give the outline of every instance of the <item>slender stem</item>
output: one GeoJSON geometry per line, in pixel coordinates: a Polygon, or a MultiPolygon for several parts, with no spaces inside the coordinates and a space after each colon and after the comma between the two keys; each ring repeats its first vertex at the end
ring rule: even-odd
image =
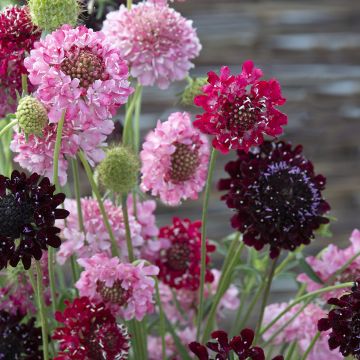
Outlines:
{"type": "Polygon", "coordinates": [[[130,10],[132,6],[132,0],[127,0],[127,8],[130,10]]]}
{"type": "Polygon", "coordinates": [[[258,321],[256,328],[256,332],[255,339],[254,343],[256,344],[258,339],[262,324],[264,313],[267,302],[270,292],[272,282],[275,272],[277,262],[278,258],[275,258],[271,263],[270,267],[270,271],[267,283],[265,288],[261,305],[259,318],[258,321]]]}
{"type": "Polygon", "coordinates": [[[137,100],[139,96],[141,89],[140,85],[137,85],[135,92],[132,97],[130,101],[130,103],[126,110],[125,118],[124,123],[123,137],[122,140],[123,144],[127,146],[131,146],[132,144],[131,134],[132,128],[132,118],[137,100]]]}
{"type": "Polygon", "coordinates": [[[142,88],[143,87],[139,86],[139,91],[135,106],[134,123],[134,149],[137,154],[139,152],[140,142],[140,118],[141,110],[142,92],[142,88]]]}
{"type": "Polygon", "coordinates": [[[62,134],[65,118],[65,111],[63,111],[61,118],[58,124],[57,129],[56,139],[54,151],[53,170],[53,181],[57,190],[61,189],[60,188],[58,172],[59,174],[59,167],[58,169],[59,162],[59,158],[61,146],[62,134]]]}
{"type": "Polygon", "coordinates": [[[351,288],[353,286],[353,282],[346,282],[348,283],[343,283],[331,286],[325,287],[301,296],[296,299],[290,304],[276,317],[264,328],[259,332],[259,335],[262,335],[269,329],[283,316],[296,305],[302,302],[303,301],[321,294],[324,293],[339,289],[347,288],[351,288]]]}
{"type": "Polygon", "coordinates": [[[99,208],[103,218],[104,223],[109,235],[111,242],[112,250],[112,254],[115,258],[120,256],[116,240],[107,215],[103,202],[100,192],[96,183],[93,177],[93,174],[89,164],[85,157],[84,153],[81,150],[78,154],[79,158],[83,165],[93,192],[98,202],[99,208]]]}
{"type": "Polygon", "coordinates": [[[155,278],[156,294],[156,300],[158,305],[159,311],[159,330],[161,338],[162,346],[162,360],[166,360],[166,344],[165,340],[166,328],[164,313],[160,296],[159,287],[157,278],[155,278]]]}
{"type": "Polygon", "coordinates": [[[287,360],[291,360],[292,357],[295,351],[297,346],[297,342],[295,340],[290,346],[287,353],[286,358],[287,360]]]}
{"type": "Polygon", "coordinates": [[[212,180],[215,168],[217,153],[216,149],[213,148],[212,151],[209,165],[208,174],[205,190],[203,202],[202,218],[201,239],[201,265],[200,278],[199,301],[199,305],[197,321],[197,342],[200,338],[200,334],[202,319],[204,311],[204,290],[206,267],[206,237],[207,223],[208,207],[212,180]]]}
{"type": "Polygon", "coordinates": [[[28,87],[27,74],[23,74],[21,75],[22,91],[23,95],[27,95],[28,93],[28,87]]]}
{"type": "Polygon", "coordinates": [[[0,131],[0,138],[10,129],[14,127],[17,123],[17,119],[16,119],[12,121],[3,128],[0,131]]]}
{"type": "Polygon", "coordinates": [[[123,215],[124,219],[126,236],[126,239],[128,254],[129,261],[132,262],[135,260],[133,248],[132,243],[130,226],[129,221],[128,211],[127,204],[127,196],[125,195],[121,195],[121,199],[123,215]]]}
{"type": "Polygon", "coordinates": [[[49,280],[50,285],[51,301],[51,308],[54,315],[57,309],[56,290],[55,280],[54,261],[54,256],[55,252],[54,248],[49,247],[48,252],[48,260],[49,280]]]}
{"type": "Polygon", "coordinates": [[[79,228],[82,233],[84,233],[85,228],[84,227],[83,215],[81,203],[80,185],[79,174],[79,169],[77,159],[71,159],[72,168],[74,181],[74,189],[76,200],[77,206],[78,220],[79,228]]]}
{"type": "Polygon", "coordinates": [[[42,278],[43,278],[41,267],[39,262],[37,261],[36,260],[37,280],[38,305],[40,313],[42,334],[43,350],[44,360],[49,360],[49,348],[48,335],[49,337],[47,318],[46,311],[43,294],[42,278]]]}
{"type": "Polygon", "coordinates": [[[275,276],[279,275],[286,267],[291,261],[295,259],[298,253],[301,252],[304,247],[304,245],[299,246],[294,252],[289,253],[287,257],[282,261],[276,269],[275,272],[275,276]]]}
{"type": "Polygon", "coordinates": [[[306,360],[311,351],[314,347],[316,343],[320,337],[321,333],[319,332],[317,332],[317,333],[314,337],[306,350],[303,355],[301,359],[302,360],[306,360]]]}

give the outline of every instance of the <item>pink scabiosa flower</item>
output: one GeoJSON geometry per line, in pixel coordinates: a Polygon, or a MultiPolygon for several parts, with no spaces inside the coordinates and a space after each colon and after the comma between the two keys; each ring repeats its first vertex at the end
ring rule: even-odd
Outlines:
{"type": "Polygon", "coordinates": [[[95,127],[100,120],[105,120],[112,116],[120,105],[125,103],[133,90],[129,85],[128,78],[128,69],[118,50],[114,49],[106,39],[103,33],[94,31],[83,26],[72,28],[68,25],[64,25],[35,44],[35,48],[30,52],[30,56],[25,59],[25,66],[28,70],[31,83],[37,87],[36,95],[49,109],[49,116],[50,122],[58,122],[62,113],[66,110],[66,120],[76,120],[76,126],[92,123],[95,127]]]}
{"type": "Polygon", "coordinates": [[[59,341],[60,352],[53,360],[82,360],[93,359],[122,360],[128,359],[128,354],[130,347],[130,337],[125,326],[118,324],[115,318],[102,302],[99,304],[93,303],[86,297],[76,298],[72,303],[65,301],[66,307],[64,311],[55,313],[55,319],[64,326],[55,329],[53,339],[59,341]]]}
{"type": "Polygon", "coordinates": [[[172,81],[184,79],[193,65],[190,61],[198,56],[201,48],[199,40],[190,20],[186,20],[176,11],[163,4],[159,5],[149,2],[140,2],[129,10],[122,4],[119,10],[109,13],[103,25],[103,30],[107,37],[120,51],[122,56],[129,64],[132,76],[137,78],[140,83],[145,86],[151,86],[155,85],[162,89],[166,89],[172,81]]]}
{"type": "Polygon", "coordinates": [[[79,281],[75,284],[81,296],[87,296],[93,301],[97,302],[102,301],[111,309],[112,313],[120,316],[126,320],[135,318],[140,322],[145,315],[153,312],[154,308],[154,303],[153,296],[155,289],[155,282],[152,276],[158,275],[159,269],[155,266],[147,266],[142,262],[136,265],[125,263],[120,263],[119,258],[110,258],[105,254],[97,254],[92,257],[87,259],[79,259],[78,263],[86,269],[81,273],[79,281]]]}
{"type": "MultiPolygon", "coordinates": [[[[178,289],[185,288],[193,291],[198,289],[200,282],[201,238],[201,234],[199,230],[201,226],[201,221],[196,221],[192,223],[189,219],[180,219],[174,216],[172,224],[161,228],[159,238],[164,239],[164,246],[159,253],[155,263],[159,267],[160,271],[159,277],[163,282],[171,287],[178,289]]],[[[210,283],[215,279],[212,273],[208,267],[206,270],[205,281],[210,283]]],[[[211,244],[207,243],[206,248],[208,254],[215,251],[215,246],[211,244]]],[[[206,259],[207,266],[211,261],[207,254],[206,259]]]]}
{"type": "Polygon", "coordinates": [[[189,114],[177,112],[170,115],[167,121],[162,123],[159,121],[156,128],[148,134],[145,141],[140,155],[142,163],[142,176],[141,189],[144,191],[150,191],[153,196],[159,196],[164,203],[174,206],[180,204],[181,200],[189,198],[193,199],[197,199],[199,193],[205,185],[207,173],[207,167],[209,156],[209,148],[207,138],[192,126],[189,114]]]}
{"type": "MultiPolygon", "coordinates": [[[[87,258],[99,253],[104,253],[111,254],[111,241],[100,211],[98,203],[95,199],[89,198],[82,198],[81,203],[84,228],[84,232],[80,231],[77,207],[75,200],[65,200],[65,206],[71,212],[65,223],[58,224],[62,229],[62,236],[64,240],[57,254],[57,260],[59,264],[64,264],[67,259],[72,255],[83,258],[87,258]]],[[[104,200],[104,206],[111,226],[119,247],[123,255],[127,255],[125,224],[121,208],[117,207],[109,200],[104,200]]],[[[132,240],[135,249],[135,253],[139,252],[138,248],[142,246],[144,242],[142,235],[142,227],[137,221],[133,215],[129,215],[129,221],[132,240]]]]}
{"type": "Polygon", "coordinates": [[[262,71],[254,66],[253,61],[246,61],[243,65],[241,75],[231,75],[229,68],[225,66],[221,68],[220,77],[214,72],[208,72],[208,84],[203,87],[204,94],[195,97],[194,103],[203,108],[204,113],[197,116],[194,126],[198,128],[204,133],[215,136],[212,143],[215,148],[224,153],[232,149],[240,149],[246,152],[254,145],[260,145],[263,141],[264,134],[275,136],[282,134],[282,126],[287,124],[287,116],[274,107],[285,104],[285,100],[281,94],[280,84],[274,78],[268,81],[258,80],[262,75],[262,71]]]}
{"type": "MultiPolygon", "coordinates": [[[[331,244],[316,257],[311,256],[305,259],[307,262],[323,282],[329,284],[344,283],[342,282],[355,281],[360,275],[360,256],[356,257],[356,256],[360,251],[360,231],[356,229],[352,232],[350,239],[351,245],[345,249],[340,249],[335,245],[331,244]],[[342,273],[336,275],[336,272],[346,264],[353,258],[355,259],[346,268],[342,273]]],[[[297,280],[302,283],[306,284],[308,292],[316,291],[324,286],[309,278],[309,276],[303,273],[298,276],[297,280]]],[[[320,295],[323,299],[327,300],[331,297],[339,297],[344,291],[343,289],[339,289],[320,295]]]]}

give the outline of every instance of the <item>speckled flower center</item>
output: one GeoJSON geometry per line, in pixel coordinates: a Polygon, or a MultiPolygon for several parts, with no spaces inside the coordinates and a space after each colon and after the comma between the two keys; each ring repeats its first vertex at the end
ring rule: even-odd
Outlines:
{"type": "Polygon", "coordinates": [[[261,174],[259,179],[250,187],[257,192],[256,212],[259,216],[259,222],[266,224],[271,223],[276,225],[280,231],[289,231],[295,225],[303,222],[307,219],[316,216],[320,203],[321,195],[318,189],[304,171],[297,167],[292,167],[285,162],[281,162],[270,165],[265,172],[261,174]]]}
{"type": "Polygon", "coordinates": [[[122,281],[118,280],[115,281],[112,287],[107,287],[104,282],[98,280],[97,282],[97,286],[96,291],[101,295],[103,300],[106,302],[108,302],[122,306],[126,304],[132,295],[132,293],[131,289],[125,289],[120,285],[122,285],[122,281]]]}
{"type": "Polygon", "coordinates": [[[175,152],[171,156],[171,168],[169,174],[170,179],[175,182],[183,182],[189,180],[194,174],[199,164],[199,158],[198,149],[192,146],[184,144],[179,143],[175,143],[176,148],[175,152]]]}
{"type": "Polygon", "coordinates": [[[15,195],[9,194],[0,199],[0,235],[12,238],[13,239],[19,238],[23,227],[25,225],[33,222],[33,206],[25,202],[16,200],[15,195]]]}
{"type": "Polygon", "coordinates": [[[189,260],[190,252],[190,251],[189,247],[185,244],[180,243],[176,243],[170,247],[167,251],[166,255],[168,264],[173,270],[178,271],[182,271],[186,269],[187,269],[189,260]]]}
{"type": "Polygon", "coordinates": [[[79,79],[81,87],[87,88],[97,80],[107,80],[107,75],[105,72],[105,66],[103,61],[98,55],[94,54],[88,49],[80,49],[75,50],[65,58],[61,65],[61,69],[64,73],[68,75],[73,79],[79,79]]]}
{"type": "Polygon", "coordinates": [[[221,115],[225,118],[228,130],[234,133],[244,132],[253,128],[255,124],[265,119],[262,113],[263,113],[265,109],[265,104],[261,100],[258,104],[254,104],[251,96],[245,96],[236,98],[233,102],[229,102],[228,98],[224,98],[224,101],[221,112],[221,115]]]}

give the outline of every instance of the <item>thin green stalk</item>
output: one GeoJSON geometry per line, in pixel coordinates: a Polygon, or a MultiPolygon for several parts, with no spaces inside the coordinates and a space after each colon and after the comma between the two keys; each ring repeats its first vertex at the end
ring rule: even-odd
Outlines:
{"type": "Polygon", "coordinates": [[[339,289],[347,288],[351,288],[353,286],[353,282],[346,282],[348,283],[343,283],[331,286],[325,287],[301,296],[296,299],[290,304],[279,314],[264,328],[259,332],[259,335],[262,335],[269,329],[283,316],[296,305],[308,299],[324,293],[339,289]]]}
{"type": "Polygon", "coordinates": [[[9,130],[14,127],[17,123],[17,119],[15,119],[13,120],[3,128],[0,131],[0,138],[9,130]]]}
{"type": "Polygon", "coordinates": [[[201,265],[200,278],[199,301],[199,305],[197,321],[197,341],[199,341],[200,337],[201,326],[204,309],[204,286],[205,282],[206,262],[206,239],[207,223],[208,207],[212,180],[215,168],[217,152],[213,147],[209,164],[208,175],[205,190],[203,202],[202,218],[201,237],[201,265]]]}
{"type": "Polygon", "coordinates": [[[81,150],[78,154],[79,158],[83,165],[86,173],[93,192],[98,202],[99,208],[103,218],[104,223],[109,235],[111,241],[112,249],[112,254],[115,258],[120,256],[116,240],[107,215],[100,192],[96,183],[93,177],[93,174],[89,164],[81,150]]]}
{"type": "Polygon", "coordinates": [[[291,360],[293,355],[295,351],[297,346],[297,342],[295,340],[290,346],[287,353],[286,358],[287,360],[291,360]]]}
{"type": "Polygon", "coordinates": [[[122,141],[125,146],[131,146],[132,144],[132,139],[131,135],[132,129],[132,119],[135,108],[139,94],[141,89],[140,85],[137,85],[135,92],[133,96],[130,101],[130,103],[126,111],[124,123],[124,128],[123,132],[122,141]]]}
{"type": "Polygon", "coordinates": [[[317,332],[317,333],[309,345],[309,346],[304,353],[301,359],[302,360],[306,360],[311,351],[320,337],[321,333],[319,332],[317,332]]]}
{"type": "Polygon", "coordinates": [[[56,294],[55,277],[54,266],[55,258],[54,253],[55,255],[54,248],[49,247],[48,252],[48,259],[49,279],[50,286],[51,300],[51,308],[54,315],[58,307],[57,306],[56,294]]]}
{"type": "Polygon", "coordinates": [[[130,228],[128,211],[127,204],[127,195],[121,195],[121,199],[122,209],[124,220],[126,236],[126,240],[128,253],[129,262],[133,262],[135,260],[132,242],[131,236],[131,232],[130,228]]]}
{"type": "Polygon", "coordinates": [[[84,233],[85,227],[84,229],[83,215],[81,203],[80,183],[79,174],[79,169],[77,159],[71,159],[72,169],[74,181],[74,190],[77,206],[78,220],[79,228],[82,233],[84,233]]]}
{"type": "Polygon", "coordinates": [[[27,95],[28,93],[28,87],[27,74],[23,74],[21,75],[22,91],[23,95],[27,95]]]}
{"type": "Polygon", "coordinates": [[[260,310],[260,313],[258,321],[256,328],[256,332],[255,339],[254,343],[256,344],[259,337],[259,333],[261,329],[264,313],[267,302],[270,292],[272,281],[275,273],[278,257],[271,262],[270,271],[266,285],[264,292],[260,310]]]}
{"type": "Polygon", "coordinates": [[[132,6],[132,0],[127,0],[127,8],[130,10],[132,6]]]}
{"type": "Polygon", "coordinates": [[[77,281],[79,277],[79,275],[78,266],[74,256],[72,255],[70,258],[71,267],[72,273],[73,283],[75,284],[77,281]]]}
{"type": "Polygon", "coordinates": [[[275,272],[275,277],[279,275],[286,267],[291,261],[295,259],[298,253],[301,252],[304,247],[304,245],[302,245],[293,252],[289,253],[287,257],[282,261],[276,269],[275,272]]]}
{"type": "Polygon", "coordinates": [[[135,153],[139,153],[140,143],[140,116],[141,112],[142,92],[142,88],[143,87],[139,86],[139,92],[137,100],[136,99],[134,118],[134,145],[135,153]]]}
{"type": "Polygon", "coordinates": [[[47,319],[46,309],[44,301],[43,292],[42,279],[43,277],[41,268],[40,263],[36,260],[37,282],[38,304],[40,314],[41,324],[42,335],[43,349],[44,360],[49,360],[49,344],[48,339],[49,335],[47,319]]]}
{"type": "Polygon", "coordinates": [[[159,288],[158,284],[158,280],[159,279],[155,278],[156,294],[156,300],[158,305],[159,311],[159,330],[161,338],[162,346],[162,360],[166,360],[166,344],[165,340],[166,330],[166,325],[165,320],[164,313],[160,296],[159,288]]]}

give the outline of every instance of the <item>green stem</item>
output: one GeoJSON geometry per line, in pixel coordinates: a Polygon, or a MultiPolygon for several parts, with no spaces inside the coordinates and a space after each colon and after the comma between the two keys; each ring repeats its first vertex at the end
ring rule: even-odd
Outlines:
{"type": "Polygon", "coordinates": [[[27,74],[22,74],[21,76],[22,90],[23,96],[28,94],[28,87],[27,74]]]}
{"type": "Polygon", "coordinates": [[[133,262],[135,260],[133,248],[132,243],[130,226],[129,221],[128,211],[127,204],[127,195],[121,195],[121,201],[123,214],[125,226],[126,238],[129,262],[133,262]]]}
{"type": "Polygon", "coordinates": [[[353,282],[346,282],[348,283],[344,283],[326,287],[317,290],[306,294],[301,296],[296,299],[290,304],[279,314],[264,328],[259,332],[259,335],[262,335],[269,329],[283,316],[296,305],[302,302],[303,301],[321,294],[324,293],[339,289],[347,288],[351,288],[353,286],[353,282]]]}
{"type": "Polygon", "coordinates": [[[287,360],[291,360],[292,357],[295,351],[297,346],[297,342],[295,340],[290,346],[287,353],[286,358],[287,360]]]}
{"type": "Polygon", "coordinates": [[[205,190],[203,202],[202,218],[201,237],[201,265],[200,278],[199,301],[199,305],[197,321],[197,341],[199,341],[200,337],[201,326],[204,309],[204,290],[206,267],[206,239],[207,223],[208,207],[212,180],[215,168],[217,153],[216,149],[213,148],[212,151],[209,165],[208,174],[205,190]]]}
{"type": "Polygon", "coordinates": [[[63,111],[62,115],[57,127],[56,142],[55,142],[53,166],[53,181],[55,185],[57,191],[59,191],[60,187],[59,180],[59,175],[58,177],[59,169],[58,167],[59,163],[59,159],[61,146],[62,134],[65,118],[65,111],[63,111]]]}
{"type": "Polygon", "coordinates": [[[80,184],[79,173],[79,169],[77,159],[71,159],[72,169],[74,181],[74,191],[76,199],[77,207],[78,219],[78,223],[80,231],[83,233],[85,232],[81,202],[80,184]]]}
{"type": "Polygon", "coordinates": [[[43,294],[42,277],[43,277],[41,268],[40,263],[36,260],[37,280],[38,305],[40,313],[42,334],[43,350],[44,360],[49,360],[49,348],[48,335],[49,337],[47,318],[46,311],[43,294]]]}
{"type": "Polygon", "coordinates": [[[88,163],[83,152],[79,151],[78,155],[80,160],[84,167],[86,173],[93,192],[98,202],[99,208],[103,218],[104,223],[109,235],[111,242],[112,252],[112,256],[116,257],[120,256],[116,240],[107,215],[103,202],[100,192],[96,183],[93,177],[93,174],[89,164],[88,163]]]}
{"type": "Polygon", "coordinates": [[[264,313],[267,302],[270,292],[272,282],[275,272],[278,258],[275,258],[271,263],[270,267],[270,271],[269,275],[264,292],[260,310],[260,313],[258,321],[256,328],[256,333],[254,343],[256,344],[259,337],[259,333],[261,329],[264,313]]]}
{"type": "Polygon", "coordinates": [[[17,123],[17,119],[16,119],[12,121],[3,128],[1,129],[0,134],[0,138],[10,129],[14,127],[17,123]]]}
{"type": "Polygon", "coordinates": [[[51,307],[54,315],[57,309],[56,292],[55,280],[54,261],[54,256],[55,252],[54,248],[49,247],[48,252],[48,262],[49,278],[51,297],[51,307]]]}
{"type": "Polygon", "coordinates": [[[141,112],[142,92],[142,88],[143,87],[139,86],[139,92],[138,97],[136,101],[134,119],[134,145],[135,153],[139,153],[140,143],[140,116],[141,112]]]}
{"type": "Polygon", "coordinates": [[[165,340],[166,328],[165,318],[161,300],[158,283],[158,279],[156,278],[155,277],[156,295],[156,300],[158,305],[159,311],[159,330],[161,338],[162,346],[162,360],[166,360],[166,344],[165,340]]]}
{"type": "Polygon", "coordinates": [[[288,254],[288,255],[280,264],[276,269],[275,272],[275,276],[278,276],[286,267],[291,261],[295,259],[298,253],[301,252],[304,247],[304,245],[301,245],[300,247],[295,250],[295,251],[288,254]]]}
{"type": "Polygon", "coordinates": [[[311,351],[320,337],[321,334],[322,333],[318,332],[317,333],[313,339],[312,340],[308,347],[304,353],[301,359],[302,360],[306,360],[311,351]]]}
{"type": "Polygon", "coordinates": [[[123,132],[122,141],[125,146],[127,146],[131,147],[132,143],[131,130],[132,132],[132,119],[136,103],[140,93],[141,93],[141,86],[137,85],[135,92],[130,101],[130,103],[126,111],[124,123],[124,128],[123,132]]]}
{"type": "Polygon", "coordinates": [[[127,8],[130,10],[132,6],[132,0],[127,0],[127,8]]]}

